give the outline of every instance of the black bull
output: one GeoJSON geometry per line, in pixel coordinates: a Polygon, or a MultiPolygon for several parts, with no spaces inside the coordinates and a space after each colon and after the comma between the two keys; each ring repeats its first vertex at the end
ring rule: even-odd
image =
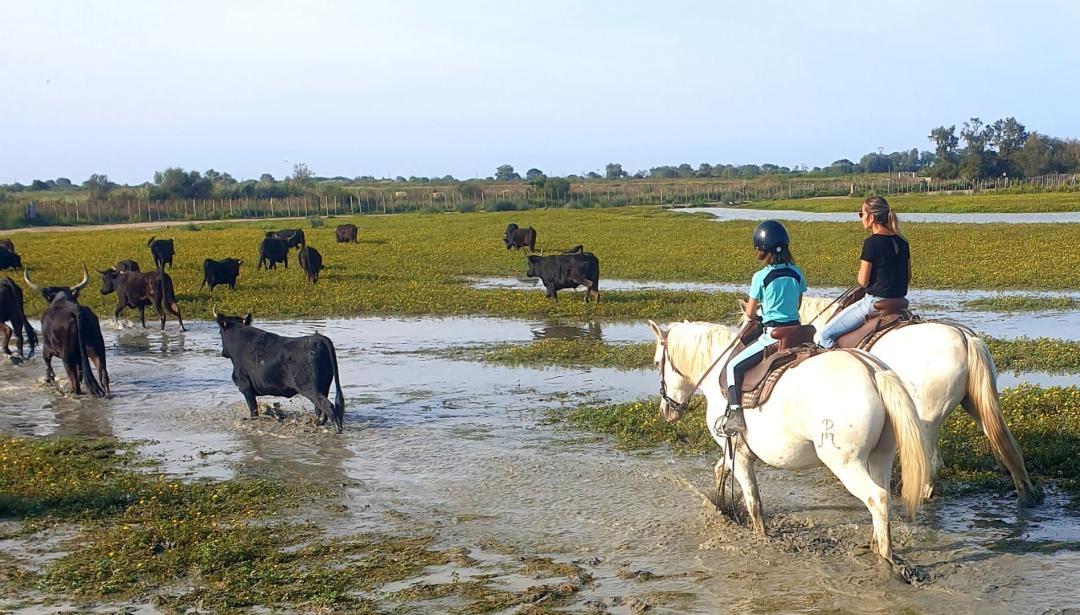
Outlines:
{"type": "Polygon", "coordinates": [[[535,244],[537,235],[535,229],[529,227],[525,229],[521,229],[515,224],[512,223],[507,226],[504,242],[506,249],[528,247],[530,251],[535,251],[535,244]]]}
{"type": "Polygon", "coordinates": [[[305,236],[302,229],[283,229],[272,233],[275,236],[286,241],[288,248],[292,248],[306,245],[305,236]]]}
{"type": "Polygon", "coordinates": [[[204,276],[200,289],[208,285],[211,293],[216,285],[228,285],[231,290],[236,290],[236,281],[240,274],[240,267],[243,260],[232,258],[227,258],[219,261],[210,259],[204,259],[204,276]]]}
{"type": "Polygon", "coordinates": [[[186,330],[176,299],[174,286],[171,277],[163,271],[143,272],[134,271],[126,272],[119,272],[113,269],[99,271],[102,279],[101,293],[105,295],[115,292],[117,296],[117,305],[113,316],[118,318],[125,308],[138,308],[142,327],[146,326],[145,307],[153,305],[160,321],[162,330],[165,328],[166,310],[176,316],[182,330],[186,330]]]}
{"type": "Polygon", "coordinates": [[[0,270],[9,269],[18,269],[22,267],[21,257],[17,254],[4,248],[0,247],[0,270]]]}
{"type": "Polygon", "coordinates": [[[34,330],[25,316],[24,305],[24,298],[22,290],[14,281],[6,277],[0,280],[0,332],[3,336],[3,350],[5,354],[11,354],[9,343],[13,334],[16,339],[16,345],[18,356],[22,357],[24,349],[24,331],[29,347],[29,352],[25,355],[28,359],[32,357],[37,344],[37,337],[34,330]],[[5,321],[11,323],[10,327],[6,326],[5,321]]]}
{"type": "Polygon", "coordinates": [[[579,253],[547,256],[529,255],[527,276],[540,278],[547,290],[547,297],[557,300],[557,290],[570,289],[583,285],[586,289],[585,302],[589,302],[594,292],[599,302],[599,262],[596,256],[589,252],[577,252],[579,253]]]}
{"type": "Polygon", "coordinates": [[[336,241],[339,243],[357,243],[358,233],[358,229],[356,225],[352,224],[343,224],[336,227],[336,241]]]}
{"type": "Polygon", "coordinates": [[[345,406],[334,345],[330,339],[318,334],[300,337],[285,337],[253,327],[250,313],[241,318],[221,315],[214,313],[222,339],[222,355],[231,360],[233,367],[232,377],[246,401],[251,417],[257,416],[257,396],[268,395],[290,398],[300,394],[313,402],[318,424],[323,425],[332,419],[338,433],[343,432],[345,406]],[[331,381],[336,382],[336,401],[332,405],[328,398],[331,381]]]}
{"type": "Polygon", "coordinates": [[[286,241],[275,236],[274,232],[268,232],[262,240],[259,247],[259,258],[257,266],[257,270],[265,266],[267,270],[276,268],[276,262],[282,262],[285,268],[288,269],[288,262],[289,248],[286,241]]]}
{"type": "Polygon", "coordinates": [[[99,398],[110,395],[110,383],[107,370],[105,346],[98,319],[93,311],[77,302],[78,294],[90,281],[84,265],[82,282],[73,287],[39,287],[30,280],[28,271],[24,269],[24,280],[32,290],[39,292],[48,305],[42,317],[42,356],[46,366],[46,376],[51,383],[56,378],[50,361],[56,356],[61,359],[75,395],[83,393],[80,383],[85,384],[87,392],[99,398]],[[91,361],[96,364],[99,378],[95,379],[90,366],[91,361]]]}
{"type": "Polygon", "coordinates": [[[161,269],[167,264],[171,267],[173,264],[173,259],[175,254],[174,243],[173,239],[163,240],[165,239],[157,240],[153,236],[148,240],[147,244],[150,249],[156,268],[161,269]]]}

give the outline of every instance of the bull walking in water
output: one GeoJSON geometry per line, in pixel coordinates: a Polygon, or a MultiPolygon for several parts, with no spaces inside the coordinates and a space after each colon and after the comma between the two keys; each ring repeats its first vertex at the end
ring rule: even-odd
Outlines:
{"type": "Polygon", "coordinates": [[[37,345],[37,337],[34,330],[25,316],[24,305],[24,298],[22,290],[14,281],[6,277],[0,280],[0,332],[3,336],[3,350],[5,354],[11,354],[9,343],[13,334],[16,339],[17,356],[22,357],[24,349],[24,331],[29,345],[29,351],[25,358],[31,358],[37,345]],[[10,322],[10,327],[6,326],[5,321],[10,322]]]}
{"type": "Polygon", "coordinates": [[[111,268],[104,271],[98,271],[102,279],[101,294],[105,295],[115,292],[117,296],[117,305],[113,317],[118,318],[125,308],[138,309],[142,326],[146,328],[145,315],[145,307],[153,305],[161,323],[161,330],[165,329],[166,310],[177,317],[182,331],[186,331],[176,298],[174,285],[171,276],[161,270],[150,272],[129,271],[123,272],[111,268]]]}
{"type": "Polygon", "coordinates": [[[314,402],[318,425],[323,425],[332,420],[338,433],[343,432],[345,407],[335,348],[331,340],[319,334],[294,338],[281,336],[251,326],[252,318],[250,312],[241,318],[221,315],[214,310],[213,314],[218,325],[222,341],[222,356],[230,359],[233,366],[232,378],[244,397],[252,418],[257,416],[257,396],[268,395],[291,398],[299,394],[314,402]],[[336,385],[336,401],[331,405],[328,396],[332,380],[336,385]]]}
{"type": "Polygon", "coordinates": [[[106,362],[105,346],[98,319],[92,310],[79,304],[77,300],[79,293],[89,282],[88,272],[84,264],[82,281],[74,287],[39,287],[30,280],[28,270],[24,268],[24,280],[31,289],[39,293],[48,305],[42,317],[42,354],[46,367],[46,377],[51,383],[56,379],[50,361],[55,357],[61,358],[73,391],[78,395],[83,393],[81,384],[85,384],[87,392],[96,397],[106,397],[110,395],[110,385],[106,362]],[[91,362],[97,365],[98,379],[91,372],[91,362]]]}

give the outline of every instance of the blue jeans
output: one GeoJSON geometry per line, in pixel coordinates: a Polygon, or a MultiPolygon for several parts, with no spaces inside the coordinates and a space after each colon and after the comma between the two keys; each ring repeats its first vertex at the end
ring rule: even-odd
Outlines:
{"type": "Polygon", "coordinates": [[[742,374],[751,367],[757,364],[762,358],[764,351],[769,347],[780,342],[771,336],[771,327],[764,329],[763,334],[729,361],[726,367],[726,380],[729,390],[729,404],[738,405],[738,395],[742,374]],[[762,355],[755,359],[755,355],[762,355]],[[732,394],[731,388],[735,388],[732,394]],[[735,380],[738,376],[739,381],[735,380]]]}
{"type": "Polygon", "coordinates": [[[880,299],[868,294],[859,300],[841,311],[815,334],[815,341],[824,348],[831,348],[842,335],[855,329],[864,323],[867,315],[873,310],[873,304],[880,299]]]}

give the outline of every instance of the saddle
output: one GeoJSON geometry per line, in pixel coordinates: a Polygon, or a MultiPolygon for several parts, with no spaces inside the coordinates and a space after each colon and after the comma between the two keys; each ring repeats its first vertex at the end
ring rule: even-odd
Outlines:
{"type": "MultiPolygon", "coordinates": [[[[759,363],[746,371],[741,384],[742,404],[744,408],[755,407],[767,401],[780,377],[809,358],[826,351],[812,342],[816,329],[812,324],[773,328],[770,335],[776,339],[780,340],[780,344],[767,348],[765,356],[759,363]]],[[[760,323],[752,322],[745,326],[740,338],[729,355],[729,361],[757,338],[761,331],[760,323]]],[[[721,370],[720,383],[722,390],[727,390],[726,363],[725,369],[721,370]]]]}
{"type": "Polygon", "coordinates": [[[873,310],[867,316],[864,324],[838,338],[835,348],[855,348],[867,350],[889,331],[922,322],[922,319],[915,315],[908,309],[909,303],[906,298],[889,298],[876,301],[873,306],[873,310]]]}

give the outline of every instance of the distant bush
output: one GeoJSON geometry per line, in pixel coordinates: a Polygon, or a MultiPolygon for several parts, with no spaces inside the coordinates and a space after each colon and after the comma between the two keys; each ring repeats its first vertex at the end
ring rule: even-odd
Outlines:
{"type": "Polygon", "coordinates": [[[477,210],[477,204],[473,201],[463,201],[458,203],[456,209],[460,212],[472,212],[477,210]]]}
{"type": "Polygon", "coordinates": [[[321,217],[313,216],[308,218],[309,223],[311,228],[315,229],[324,228],[325,222],[321,217]]]}
{"type": "Polygon", "coordinates": [[[488,211],[494,211],[498,212],[505,211],[514,211],[519,209],[518,205],[513,200],[496,200],[488,207],[488,211]]]}
{"type": "Polygon", "coordinates": [[[201,230],[199,225],[198,225],[194,223],[190,222],[183,226],[184,230],[191,231],[197,231],[201,230]]]}

